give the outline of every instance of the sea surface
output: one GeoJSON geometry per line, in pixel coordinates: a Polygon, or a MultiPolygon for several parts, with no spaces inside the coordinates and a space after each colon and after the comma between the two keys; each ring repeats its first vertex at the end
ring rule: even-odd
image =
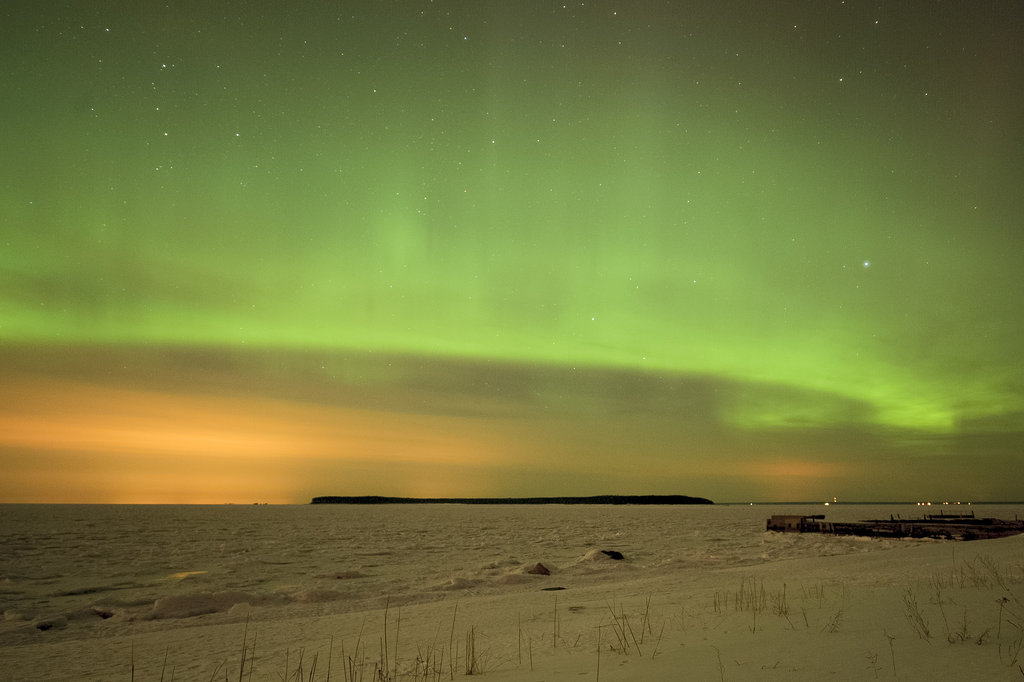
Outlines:
{"type": "MultiPolygon", "coordinates": [[[[537,589],[536,577],[526,571],[540,563],[550,571],[552,584],[583,586],[614,580],[653,578],[672,572],[695,572],[815,556],[882,551],[907,541],[774,533],[765,531],[765,520],[774,513],[824,514],[832,521],[919,516],[940,511],[911,504],[867,505],[724,505],[704,506],[508,505],[417,505],[171,506],[117,505],[0,505],[0,647],[30,641],[43,630],[66,636],[91,637],[125,630],[126,624],[177,627],[214,618],[242,618],[254,607],[273,618],[315,610],[319,613],[345,613],[397,605],[458,598],[463,594],[484,594],[537,589]],[[612,572],[603,550],[616,550],[625,557],[612,572]]],[[[973,511],[980,517],[1024,518],[1024,505],[942,507],[947,514],[973,511]]]]}

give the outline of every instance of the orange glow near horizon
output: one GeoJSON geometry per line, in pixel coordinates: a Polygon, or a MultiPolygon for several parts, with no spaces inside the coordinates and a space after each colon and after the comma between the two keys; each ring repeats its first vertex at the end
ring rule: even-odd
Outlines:
{"type": "Polygon", "coordinates": [[[2,389],[5,404],[15,406],[0,414],[0,450],[32,453],[13,462],[23,483],[20,491],[0,490],[4,498],[26,501],[187,502],[262,501],[297,502],[305,490],[315,489],[317,471],[343,472],[348,468],[426,465],[455,470],[478,466],[480,456],[496,450],[477,425],[455,417],[371,411],[250,396],[187,395],[92,386],[70,381],[17,382],[2,389]]]}
{"type": "MultiPolygon", "coordinates": [[[[854,442],[824,457],[819,442],[774,443],[770,448],[752,448],[745,433],[728,432],[709,443],[698,426],[673,419],[646,419],[594,410],[542,411],[526,401],[503,405],[501,410],[481,409],[476,399],[452,400],[450,394],[417,397],[414,408],[402,409],[412,401],[395,400],[389,408],[364,409],[321,401],[284,399],[241,390],[220,394],[22,376],[0,385],[0,455],[5,475],[0,480],[0,502],[217,504],[228,502],[306,503],[315,495],[388,495],[425,497],[522,496],[609,494],[696,494],[718,501],[815,499],[872,485],[871,468],[886,465],[894,480],[918,474],[913,461],[888,458],[886,453],[862,455],[854,442]]],[[[949,476],[937,465],[925,485],[941,490],[949,476]]]]}

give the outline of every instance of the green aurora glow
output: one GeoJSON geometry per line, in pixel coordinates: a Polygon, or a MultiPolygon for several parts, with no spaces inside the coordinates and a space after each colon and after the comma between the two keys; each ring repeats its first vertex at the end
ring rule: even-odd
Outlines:
{"type": "MultiPolygon", "coordinates": [[[[57,371],[24,358],[24,347],[107,348],[113,366],[120,348],[177,348],[214,354],[225,368],[242,355],[402,359],[337,372],[319,396],[393,373],[419,377],[417,363],[471,368],[427,374],[435,395],[476,395],[475,367],[518,367],[535,395],[547,395],[560,371],[639,377],[643,386],[702,377],[726,385],[709,419],[734,434],[751,433],[750,450],[782,433],[796,439],[840,429],[879,437],[878,452],[962,454],[984,440],[983,455],[1012,460],[1024,453],[1022,206],[1024,118],[1021,11],[1015,4],[865,3],[521,3],[404,1],[389,3],[209,4],[4,6],[1,34],[6,98],[0,190],[0,338],[36,375],[57,371]]],[[[565,423],[601,410],[580,387],[564,393],[565,423]]],[[[1001,471],[977,493],[1009,496],[1024,480],[1001,471]]],[[[690,422],[685,402],[649,419],[690,422]]],[[[711,494],[675,480],[671,492],[711,494]]],[[[850,491],[868,497],[869,478],[850,491]]]]}

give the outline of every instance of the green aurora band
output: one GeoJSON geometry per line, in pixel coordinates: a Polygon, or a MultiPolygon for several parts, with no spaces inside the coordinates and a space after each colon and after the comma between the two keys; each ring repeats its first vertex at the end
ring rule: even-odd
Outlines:
{"type": "Polygon", "coordinates": [[[1024,389],[1020,187],[1024,186],[1019,8],[1001,4],[955,8],[942,5],[793,3],[751,10],[743,4],[638,3],[581,5],[399,2],[228,8],[192,3],[109,12],[79,6],[47,12],[4,8],[5,147],[0,188],[1,339],[9,344],[148,345],[335,353],[345,351],[633,372],[654,376],[707,376],[748,385],[718,406],[723,423],[750,430],[823,428],[844,421],[926,435],[1018,434],[1024,430],[1024,389]]]}

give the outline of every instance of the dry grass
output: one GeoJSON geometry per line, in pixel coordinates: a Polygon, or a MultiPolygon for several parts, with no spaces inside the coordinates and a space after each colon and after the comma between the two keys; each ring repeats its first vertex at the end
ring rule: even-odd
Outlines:
{"type": "MultiPolygon", "coordinates": [[[[587,607],[565,602],[565,593],[557,593],[533,614],[517,613],[509,631],[496,636],[471,623],[461,622],[459,602],[439,607],[434,638],[418,641],[403,631],[402,613],[385,603],[382,612],[368,616],[354,638],[326,641],[319,647],[287,650],[270,658],[257,655],[258,632],[246,621],[240,644],[207,678],[212,682],[251,682],[261,680],[302,682],[438,682],[479,675],[508,666],[533,673],[535,642],[550,641],[553,653],[586,652],[588,675],[599,682],[609,654],[653,658],[659,654],[665,639],[667,620],[650,595],[631,602],[610,601],[579,625],[572,615],[587,607]]],[[[987,557],[959,562],[896,592],[886,612],[890,618],[877,647],[863,654],[868,677],[884,678],[907,673],[900,662],[900,640],[919,639],[933,646],[945,639],[950,647],[969,642],[987,648],[1005,670],[1024,675],[1024,605],[1018,595],[1024,574],[1020,567],[998,565],[987,557]]],[[[714,591],[709,608],[673,604],[670,629],[678,643],[703,629],[703,634],[725,625],[735,634],[806,630],[837,633],[849,623],[860,624],[864,605],[852,600],[845,584],[775,585],[747,576],[732,590],[714,591]]],[[[175,672],[166,651],[159,681],[173,682],[175,672]]],[[[718,661],[718,677],[724,680],[726,651],[713,648],[718,661]]]]}

